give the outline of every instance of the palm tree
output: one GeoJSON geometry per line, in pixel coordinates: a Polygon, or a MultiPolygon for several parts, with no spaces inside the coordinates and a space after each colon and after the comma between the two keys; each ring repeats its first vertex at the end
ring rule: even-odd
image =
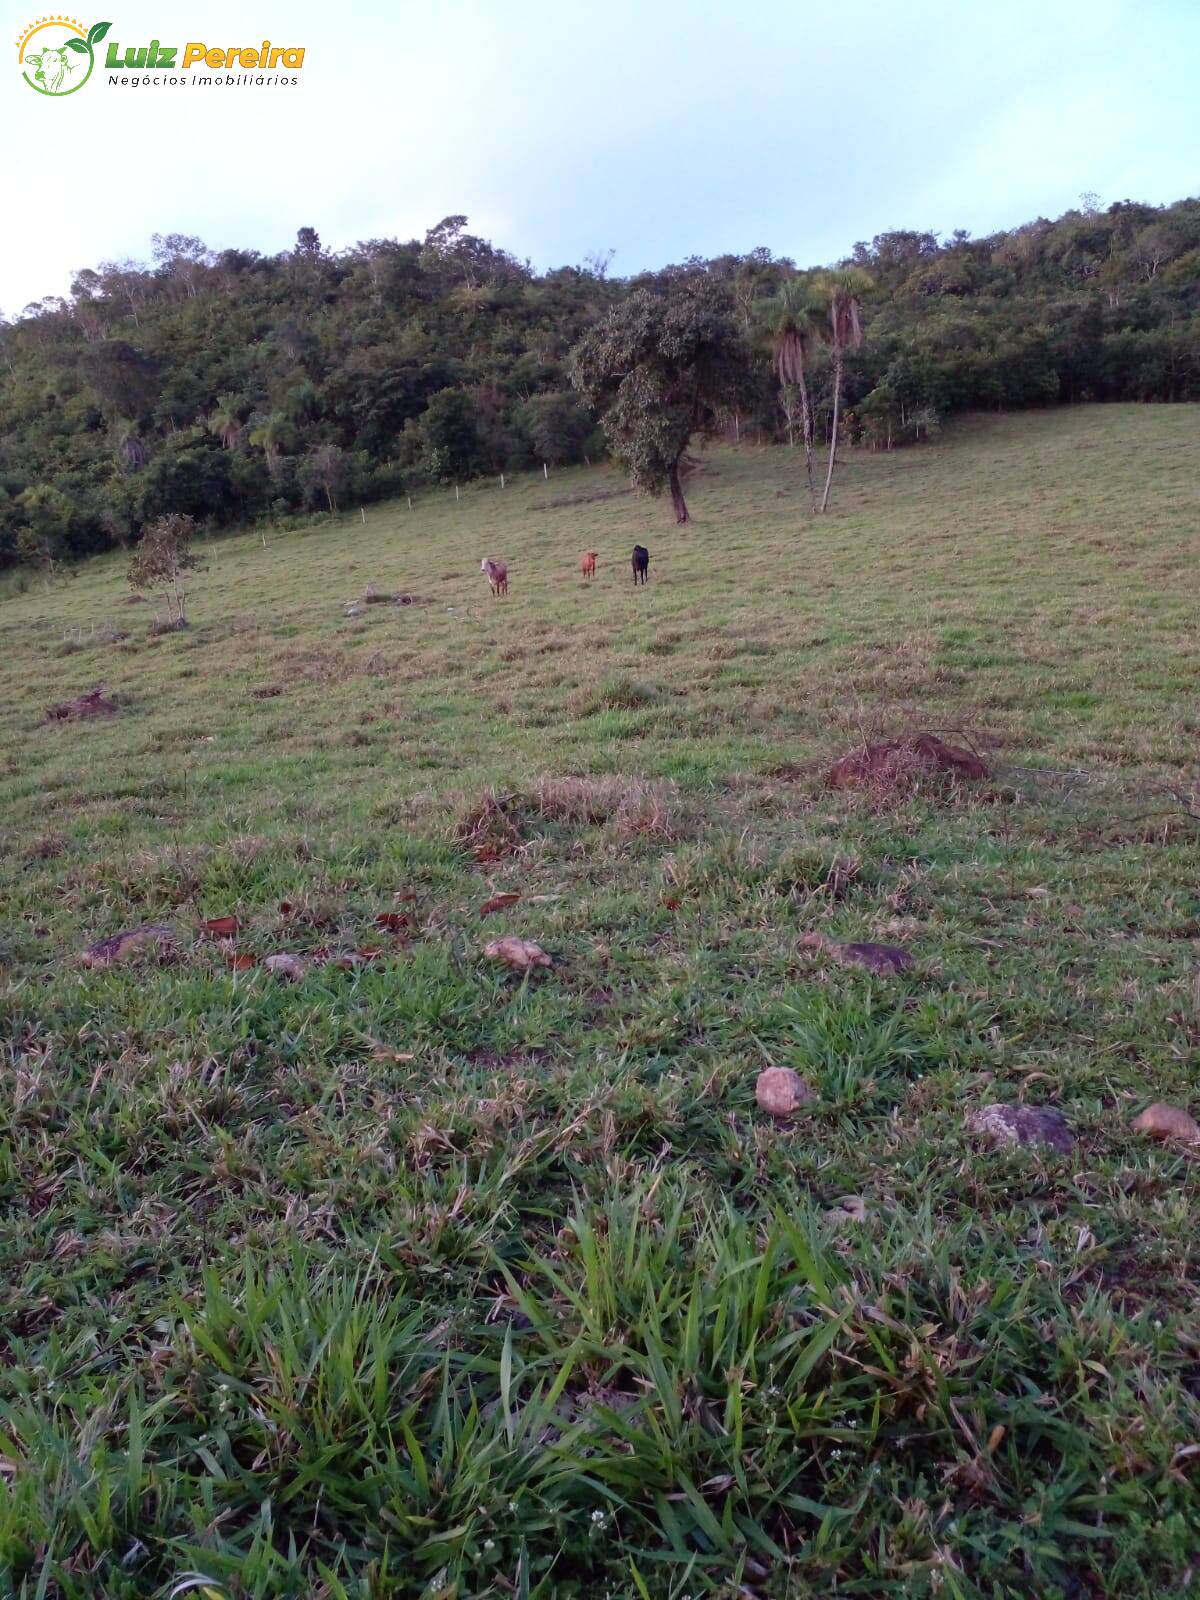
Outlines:
{"type": "Polygon", "coordinates": [[[128,471],[135,471],[145,466],[149,452],[138,432],[136,423],[122,418],[115,422],[111,431],[111,436],[116,456],[121,465],[128,471]]]}
{"type": "Polygon", "coordinates": [[[833,356],[833,406],[828,469],[820,510],[825,513],[828,505],[836,457],[845,354],[847,350],[857,350],[863,342],[861,322],[861,298],[873,287],[873,280],[861,268],[849,267],[825,273],[824,282],[828,297],[828,326],[827,335],[833,356]]]}
{"type": "Polygon", "coordinates": [[[813,464],[813,427],[807,380],[807,361],[814,344],[822,337],[825,326],[826,304],[817,287],[807,280],[796,278],[785,283],[777,295],[765,303],[759,320],[759,337],[770,353],[779,377],[781,391],[794,384],[800,395],[807,476],[812,507],[816,511],[816,494],[813,464]]]}
{"type": "Polygon", "coordinates": [[[229,449],[236,443],[241,432],[241,420],[239,416],[239,402],[236,396],[225,394],[218,396],[216,408],[209,420],[208,426],[210,431],[219,438],[224,448],[229,449]]]}
{"type": "Polygon", "coordinates": [[[280,453],[290,442],[291,430],[287,418],[277,411],[259,418],[249,434],[249,443],[263,449],[272,478],[277,477],[280,453]]]}

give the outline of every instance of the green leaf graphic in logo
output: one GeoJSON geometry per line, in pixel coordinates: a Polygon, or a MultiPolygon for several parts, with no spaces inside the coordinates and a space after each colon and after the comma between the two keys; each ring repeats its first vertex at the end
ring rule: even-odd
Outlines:
{"type": "Polygon", "coordinates": [[[51,27],[51,39],[57,33],[57,42],[43,43],[40,49],[26,53],[21,63],[23,79],[32,88],[48,97],[59,98],[74,93],[88,81],[95,67],[94,45],[100,41],[113,25],[109,21],[93,24],[84,40],[58,24],[60,19],[48,19],[30,32],[41,33],[44,26],[51,27]],[[86,71],[81,71],[83,64],[75,59],[80,56],[87,57],[86,71]]]}

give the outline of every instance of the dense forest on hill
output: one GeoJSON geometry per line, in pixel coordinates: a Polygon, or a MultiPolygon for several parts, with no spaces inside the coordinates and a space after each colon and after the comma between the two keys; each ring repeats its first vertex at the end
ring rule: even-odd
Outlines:
{"type": "MultiPolygon", "coordinates": [[[[684,264],[623,281],[609,278],[603,259],[540,273],[467,231],[466,218],[448,217],[419,241],[373,240],[330,254],[312,228],[300,229],[294,250],[271,257],[249,250],[211,251],[189,236],[155,236],[153,263],[109,262],[76,274],[69,297],[46,300],[0,328],[0,566],[23,560],[42,565],[135,540],[148,519],[178,511],[215,524],[316,513],[426,485],[592,457],[606,447],[600,419],[572,383],[572,352],[586,333],[631,293],[700,281],[723,302],[744,346],[745,369],[724,422],[733,431],[796,442],[797,410],[764,313],[803,272],[766,250],[684,264]]],[[[845,428],[851,439],[887,449],[925,436],[953,411],[1107,400],[1200,400],[1200,199],[1161,208],[1125,201],[1103,210],[1089,206],[982,239],[895,230],[858,246],[846,264],[864,271],[861,344],[844,351],[845,428]]],[[[817,329],[807,361],[813,427],[820,435],[832,410],[834,362],[817,329]]]]}

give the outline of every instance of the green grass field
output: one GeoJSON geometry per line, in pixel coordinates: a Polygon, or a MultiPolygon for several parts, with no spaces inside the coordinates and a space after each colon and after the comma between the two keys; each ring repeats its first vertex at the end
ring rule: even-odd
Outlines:
{"type": "Polygon", "coordinates": [[[802,458],[783,449],[710,452],[688,491],[695,521],[680,531],[606,466],[380,507],[303,531],[213,539],[191,587],[190,630],[152,640],[115,558],[0,602],[0,1594],[43,1597],[724,1596],[1156,1596],[1188,1593],[1200,1569],[1200,1335],[1195,1152],[1147,1142],[1129,1124],[1150,1100],[1200,1110],[1200,630],[1200,455],[1194,409],[1110,407],[962,421],[931,447],[847,458],[829,518],[806,516],[802,458]],[[970,736],[994,768],[984,784],[876,800],[823,787],[828,762],[860,741],[916,729],[970,736]],[[1071,1154],[986,1149],[964,1119],[991,1101],[1056,1106],[1077,1136],[1071,1154]],[[234,913],[244,954],[384,947],[353,969],[313,963],[298,983],[230,959],[198,924],[234,913]],[[906,945],[917,972],[887,979],[831,965],[798,944],[809,930],[906,945]],[[88,971],[75,958],[92,941],[146,921],[175,927],[177,953],[88,971]],[[788,1123],[756,1108],[755,1078],[766,1064],[796,1067],[818,1099],[788,1123]],[[483,958],[484,941],[507,932],[539,941],[558,964],[523,982],[483,958]],[[52,724],[46,705],[103,683],[120,703],[116,718],[52,724]],[[493,603],[477,566],[486,553],[510,562],[511,596],[493,603]],[[342,614],[368,582],[419,601],[342,614]],[[651,547],[650,585],[632,588],[628,551],[651,547]],[[522,899],[485,917],[482,902],[510,890],[522,899]],[[594,584],[576,566],[585,549],[601,554],[594,584]]]}

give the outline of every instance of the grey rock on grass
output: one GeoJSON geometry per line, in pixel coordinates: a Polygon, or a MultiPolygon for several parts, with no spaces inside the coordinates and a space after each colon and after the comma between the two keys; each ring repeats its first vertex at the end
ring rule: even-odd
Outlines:
{"type": "Polygon", "coordinates": [[[985,1139],[997,1148],[1020,1146],[1038,1146],[1065,1153],[1074,1147],[1074,1137],[1061,1113],[1053,1109],[1001,1104],[989,1104],[970,1114],[967,1121],[970,1131],[985,1139]]]}

